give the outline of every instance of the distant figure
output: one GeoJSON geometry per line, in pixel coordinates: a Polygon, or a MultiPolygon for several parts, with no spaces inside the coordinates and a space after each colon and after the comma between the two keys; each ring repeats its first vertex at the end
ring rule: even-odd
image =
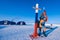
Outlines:
{"type": "Polygon", "coordinates": [[[53,24],[50,25],[53,26],[53,24]]]}
{"type": "Polygon", "coordinates": [[[52,29],[53,25],[52,23],[50,29],[52,29]]]}
{"type": "Polygon", "coordinates": [[[45,22],[47,21],[47,17],[45,9],[44,11],[41,15],[40,18],[39,29],[39,34],[37,35],[41,36],[42,35],[41,32],[43,32],[43,33],[46,38],[45,30],[46,32],[45,22]]]}

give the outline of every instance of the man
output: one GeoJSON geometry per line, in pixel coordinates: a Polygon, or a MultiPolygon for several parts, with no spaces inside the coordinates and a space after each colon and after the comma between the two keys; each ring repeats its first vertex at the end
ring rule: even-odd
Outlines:
{"type": "Polygon", "coordinates": [[[45,9],[44,11],[41,15],[40,18],[39,29],[39,34],[37,35],[41,36],[43,34],[41,33],[42,31],[45,37],[48,35],[45,34],[46,30],[45,23],[47,21],[47,17],[45,9]]]}

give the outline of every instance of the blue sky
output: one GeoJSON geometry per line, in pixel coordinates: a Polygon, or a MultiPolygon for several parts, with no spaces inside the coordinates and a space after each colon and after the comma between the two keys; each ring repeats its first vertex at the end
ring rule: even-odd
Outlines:
{"type": "MultiPolygon", "coordinates": [[[[35,16],[35,10],[31,7],[35,6],[35,3],[38,2],[39,4],[40,9],[41,8],[45,7],[47,14],[48,18],[48,22],[46,23],[60,23],[60,0],[0,0],[0,20],[6,20],[4,19],[8,20],[19,21],[21,20],[24,21],[28,22],[26,21],[30,22],[34,22],[35,16]]],[[[40,11],[39,12],[39,17],[40,15],[43,11],[44,10],[42,10],[40,11]]]]}

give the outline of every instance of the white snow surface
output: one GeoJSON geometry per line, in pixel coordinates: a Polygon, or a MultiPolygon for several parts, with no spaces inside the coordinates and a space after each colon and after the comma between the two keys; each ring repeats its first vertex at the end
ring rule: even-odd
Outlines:
{"type": "MultiPolygon", "coordinates": [[[[30,40],[32,39],[28,36],[33,33],[34,29],[34,25],[0,25],[0,26],[4,26],[4,28],[0,29],[0,40],[30,40]]],[[[59,27],[52,32],[46,37],[40,37],[36,39],[33,40],[60,40],[60,30],[59,32],[60,28],[59,26],[56,27],[59,27]]],[[[54,27],[55,27],[55,26],[54,25],[54,27]]]]}

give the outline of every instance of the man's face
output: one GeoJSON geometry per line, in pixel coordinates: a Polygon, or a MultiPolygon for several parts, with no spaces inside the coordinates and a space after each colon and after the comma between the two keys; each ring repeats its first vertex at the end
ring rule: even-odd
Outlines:
{"type": "Polygon", "coordinates": [[[44,15],[46,15],[46,12],[44,12],[44,15]]]}

